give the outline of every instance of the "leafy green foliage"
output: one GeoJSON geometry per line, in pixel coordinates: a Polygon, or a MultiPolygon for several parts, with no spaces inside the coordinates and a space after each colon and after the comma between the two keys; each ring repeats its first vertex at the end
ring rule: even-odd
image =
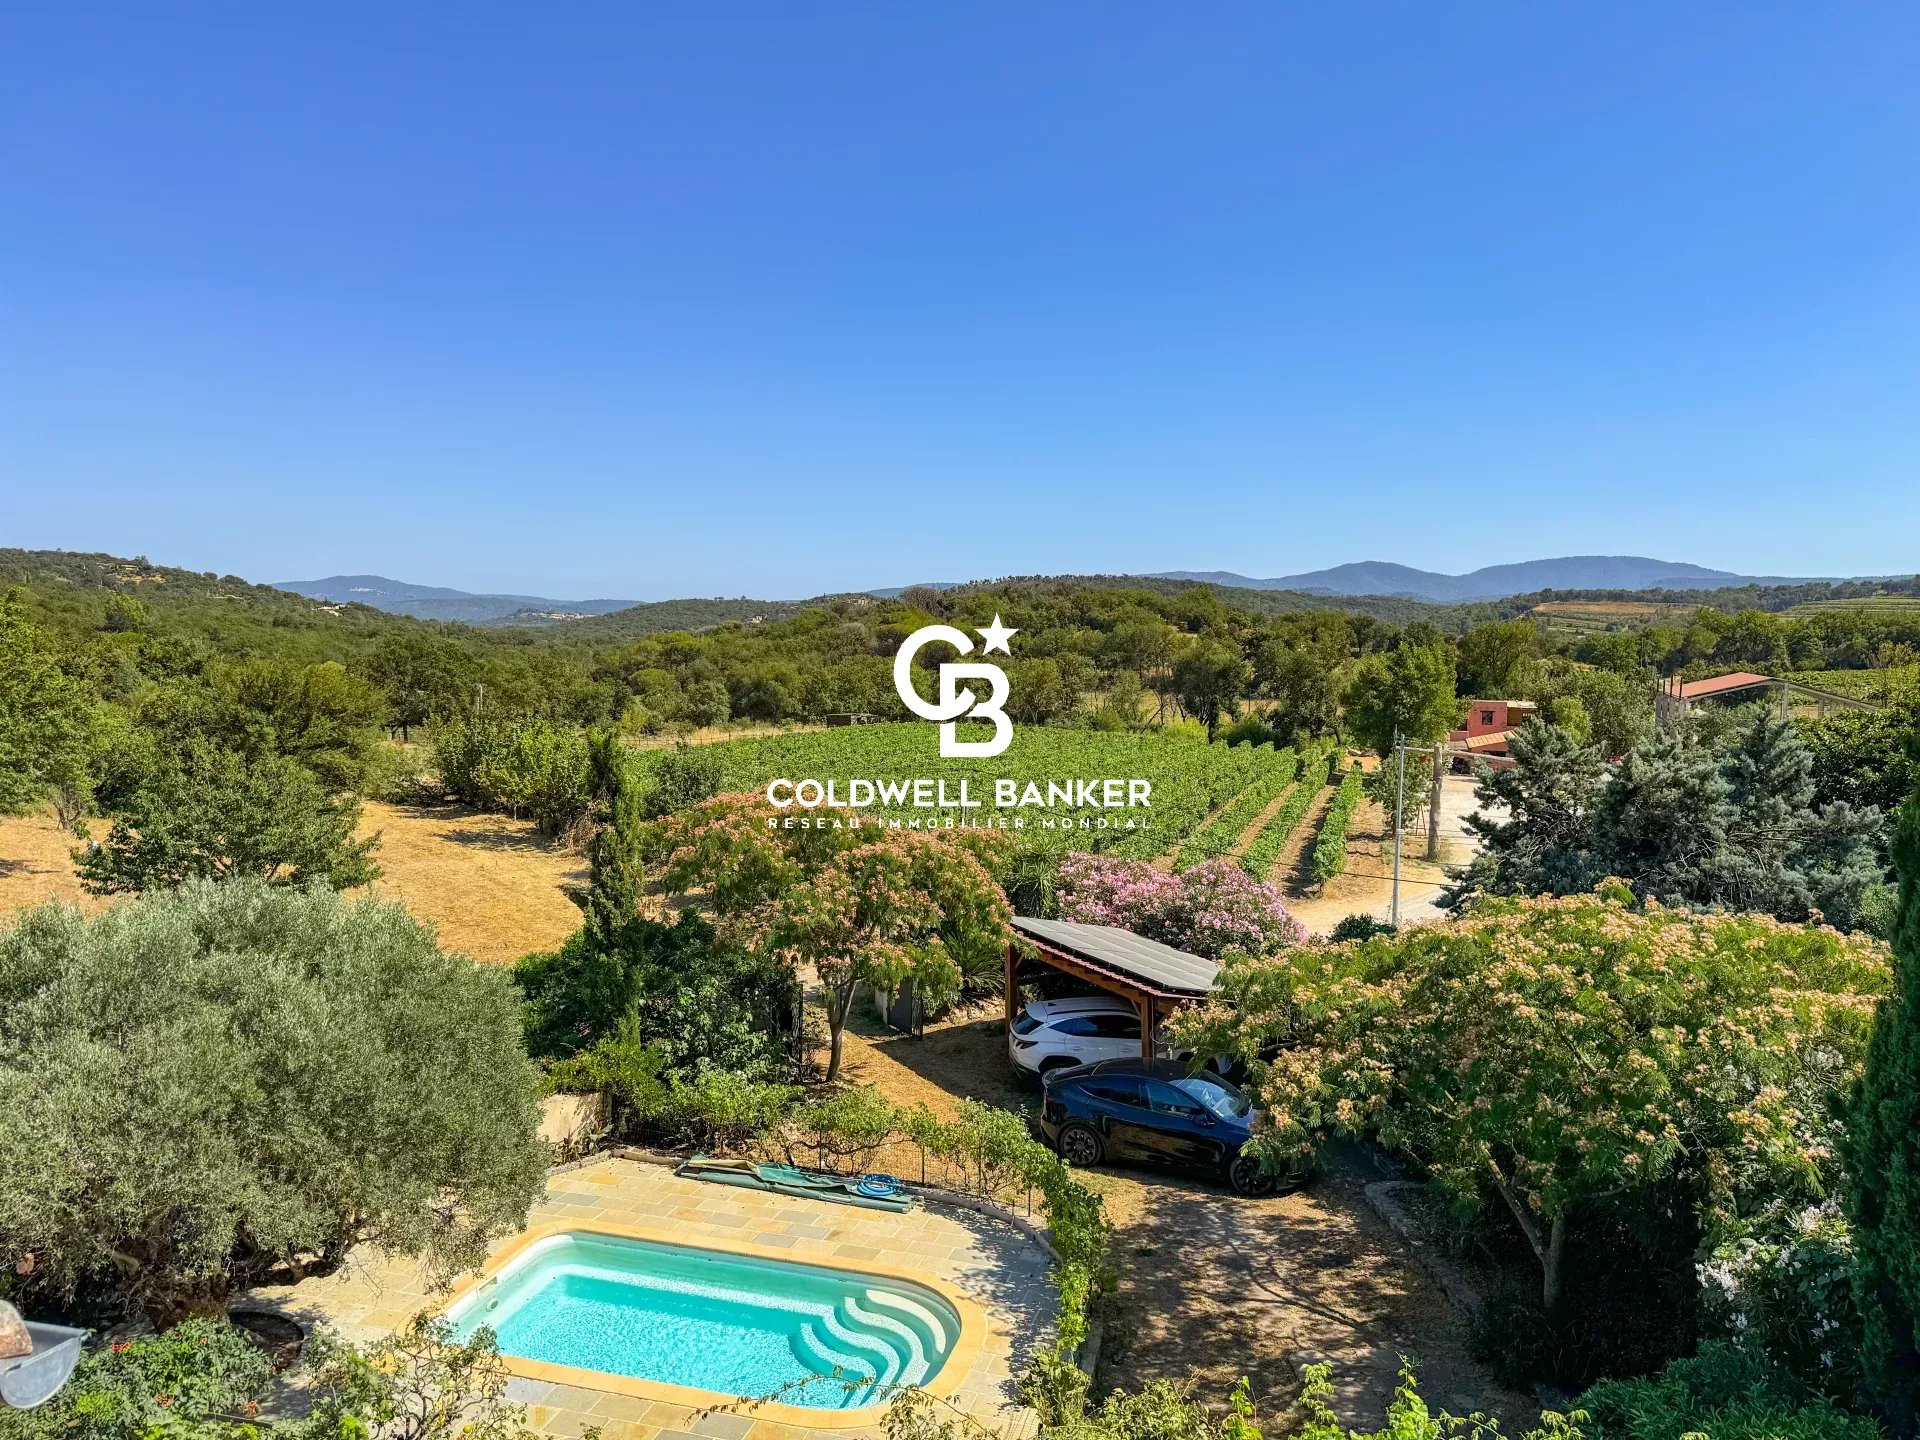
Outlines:
{"type": "Polygon", "coordinates": [[[1872,1420],[1819,1398],[1808,1398],[1782,1386],[1763,1364],[1732,1346],[1716,1342],[1703,1347],[1698,1357],[1676,1360],[1654,1377],[1607,1381],[1586,1391],[1579,1403],[1588,1416],[1582,1430],[1589,1440],[1682,1440],[1707,1435],[1714,1440],[1882,1440],[1883,1432],[1872,1420]]]}
{"type": "Polygon", "coordinates": [[[720,759],[707,747],[682,746],[656,760],[651,768],[652,784],[643,801],[643,815],[655,819],[680,811],[720,794],[724,771],[720,759]]]}
{"type": "Polygon", "coordinates": [[[1236,713],[1250,674],[1249,667],[1237,647],[1211,640],[1201,640],[1173,661],[1171,688],[1186,711],[1206,726],[1209,740],[1213,739],[1220,720],[1236,713]]]}
{"type": "Polygon", "coordinates": [[[65,1387],[44,1407],[23,1411],[0,1407],[0,1440],[123,1440],[143,1436],[207,1437],[237,1433],[235,1420],[257,1414],[272,1371],[266,1356],[244,1333],[220,1321],[190,1320],[160,1334],[84,1351],[65,1387]]]}
{"type": "Polygon", "coordinates": [[[521,1224],[542,1182],[547,1153],[536,1137],[538,1076],[521,1049],[519,1007],[505,976],[437,950],[431,932],[397,906],[345,901],[327,890],[275,890],[253,882],[199,883],[120,904],[91,919],[59,905],[22,912],[0,939],[0,1236],[0,1254],[34,1257],[34,1284],[106,1286],[162,1324],[220,1307],[230,1288],[257,1283],[294,1258],[323,1269],[361,1239],[454,1266],[476,1262],[490,1239],[521,1224]]]}
{"type": "Polygon", "coordinates": [[[1353,812],[1362,798],[1364,773],[1355,765],[1344,775],[1324,817],[1312,851],[1309,873],[1314,884],[1322,884],[1345,870],[1347,833],[1353,812]]]}
{"type": "Polygon", "coordinates": [[[28,621],[17,596],[0,597],[0,814],[24,810],[58,791],[79,792],[87,788],[94,747],[92,718],[94,698],[87,683],[64,670],[46,635],[28,621]]]}
{"type": "Polygon", "coordinates": [[[435,736],[434,765],[448,794],[470,805],[505,810],[516,817],[526,814],[548,835],[561,834],[585,815],[593,798],[586,737],[579,731],[542,718],[515,720],[461,720],[450,723],[435,736]]]}
{"type": "Polygon", "coordinates": [[[294,760],[271,754],[252,759],[213,740],[193,736],[171,749],[143,740],[145,751],[118,801],[107,839],[74,852],[76,867],[88,890],[101,894],[165,889],[191,880],[248,877],[278,885],[322,883],[341,890],[366,883],[380,873],[371,858],[379,837],[355,838],[360,811],[357,799],[331,797],[309,771],[294,760]]]}
{"type": "MultiPolygon", "coordinates": [[[[1342,1428],[1328,1403],[1333,1397],[1330,1366],[1322,1362],[1302,1368],[1303,1389],[1295,1408],[1300,1417],[1298,1440],[1450,1440],[1504,1440],[1496,1420],[1477,1414],[1465,1417],[1431,1411],[1418,1392],[1416,1376],[1410,1366],[1402,1364],[1400,1382],[1389,1405],[1385,1427],[1369,1436],[1342,1428]]],[[[1522,1440],[1580,1440],[1586,1413],[1577,1411],[1566,1414],[1550,1411],[1541,1413],[1539,1426],[1526,1432],[1522,1440]]]]}
{"type": "Polygon", "coordinates": [[[1670,1184],[1703,1219],[1720,1224],[1757,1198],[1817,1197],[1834,1179],[1835,1127],[1825,1097],[1853,1082],[1865,1058],[1872,1006],[1891,981],[1883,949],[1871,940],[1749,916],[1697,916],[1611,896],[1479,903],[1466,919],[1347,944],[1308,946],[1227,966],[1220,1004],[1179,1023],[1180,1036],[1203,1054],[1273,1055],[1253,1076],[1270,1118],[1255,1141],[1278,1161],[1309,1153],[1329,1131],[1371,1134],[1419,1161],[1465,1205],[1504,1204],[1541,1269],[1543,1308],[1558,1311],[1568,1234],[1597,1197],[1670,1184]]]}
{"type": "Polygon", "coordinates": [[[1238,842],[1245,829],[1257,818],[1293,783],[1299,767],[1299,761],[1292,749],[1283,749],[1274,754],[1253,781],[1180,849],[1176,859],[1176,868],[1181,869],[1227,854],[1238,842]]]}
{"type": "Polygon", "coordinates": [[[1537,655],[1540,639],[1538,627],[1531,620],[1520,619],[1481,625],[1468,630],[1459,640],[1457,653],[1458,689],[1462,696],[1484,698],[1514,698],[1514,683],[1523,663],[1537,655]]]}
{"type": "Polygon", "coordinates": [[[514,974],[526,998],[527,1043],[535,1055],[562,1056],[593,1045],[631,1017],[659,1048],[666,1068],[685,1076],[704,1068],[721,1068],[760,1078],[781,1068],[784,1038],[791,1032],[799,990],[791,968],[769,952],[751,948],[732,935],[717,935],[712,924],[690,909],[670,924],[635,915],[602,934],[583,926],[555,953],[525,957],[514,974]]]}
{"type": "Polygon", "coordinates": [[[1451,649],[1442,642],[1420,643],[1405,642],[1386,655],[1369,656],[1356,667],[1343,697],[1344,722],[1355,739],[1384,758],[1392,754],[1396,736],[1411,744],[1430,743],[1443,737],[1458,721],[1464,707],[1455,697],[1455,667],[1451,649]]]}
{"type": "Polygon", "coordinates": [[[1617,767],[1604,764],[1597,750],[1577,746],[1567,733],[1533,718],[1517,731],[1511,746],[1516,767],[1483,775],[1479,798],[1503,808],[1506,818],[1469,817],[1484,839],[1483,849],[1463,874],[1454,893],[1578,893],[1609,874],[1627,879],[1637,893],[1671,903],[1761,911],[1789,919],[1809,919],[1816,911],[1840,925],[1855,925],[1862,900],[1882,875],[1876,849],[1884,826],[1878,811],[1855,811],[1843,801],[1816,807],[1811,757],[1790,724],[1762,711],[1734,726],[1717,746],[1664,730],[1635,747],[1617,767]]]}
{"type": "Polygon", "coordinates": [[[1920,784],[1920,699],[1909,698],[1877,711],[1838,711],[1823,718],[1798,721],[1798,728],[1810,751],[1817,800],[1823,803],[1843,802],[1861,810],[1871,805],[1890,815],[1920,784]]]}
{"type": "Polygon", "coordinates": [[[1920,1418],[1920,789],[1901,810],[1893,851],[1900,877],[1899,907],[1892,939],[1897,977],[1893,994],[1880,1005],[1859,1093],[1852,1100],[1845,1140],[1850,1185],[1847,1194],[1858,1251],[1856,1294],[1865,1329],[1864,1368],[1871,1398],[1896,1432],[1909,1433],[1920,1418]]]}
{"type": "Polygon", "coordinates": [[[269,1440],[464,1440],[534,1440],[524,1410],[507,1396],[510,1373],[501,1359],[492,1332],[483,1326],[464,1342],[454,1339],[449,1321],[421,1314],[396,1333],[365,1346],[354,1346],[323,1333],[310,1340],[303,1368],[304,1394],[312,1407],[306,1416],[274,1425],[269,1440]]]}

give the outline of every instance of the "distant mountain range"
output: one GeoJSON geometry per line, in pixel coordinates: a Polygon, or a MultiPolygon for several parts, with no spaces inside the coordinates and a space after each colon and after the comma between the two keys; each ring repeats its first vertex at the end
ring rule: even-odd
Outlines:
{"type": "Polygon", "coordinates": [[[1810,577],[1749,576],[1690,564],[1636,556],[1572,556],[1484,567],[1458,576],[1379,561],[1354,562],[1322,570],[1271,578],[1254,578],[1226,571],[1158,571],[1154,578],[1186,580],[1242,588],[1350,596],[1363,595],[1405,596],[1439,603],[1467,603],[1547,590],[1711,589],[1747,585],[1783,585],[1807,583],[1810,577]]]}
{"type": "Polygon", "coordinates": [[[359,603],[384,611],[422,618],[480,624],[512,619],[515,623],[538,623],[582,616],[595,616],[629,608],[637,602],[624,599],[563,600],[529,595],[471,593],[449,588],[414,584],[374,575],[342,575],[307,581],[276,582],[272,587],[311,598],[336,603],[359,603]]]}
{"type": "MultiPolygon", "coordinates": [[[[1356,562],[1298,574],[1261,579],[1227,571],[1170,571],[1139,578],[1328,597],[1379,597],[1443,604],[1475,603],[1548,590],[1602,591],[1701,590],[1752,585],[1791,585],[1814,583],[1807,577],[1751,576],[1684,563],[1636,556],[1574,556],[1490,566],[1457,576],[1381,561],[1356,562]]],[[[480,594],[395,580],[377,575],[340,575],[317,580],[280,582],[273,587],[316,600],[357,603],[419,618],[483,625],[554,625],[633,610],[643,632],[687,623],[716,624],[728,620],[759,621],[790,613],[804,602],[742,599],[682,600],[646,603],[611,598],[574,600],[515,594],[480,594]]],[[[910,587],[888,587],[857,592],[893,599],[910,587]]],[[[957,589],[956,582],[926,582],[918,589],[957,589]]],[[[1124,584],[1126,578],[1114,576],[1109,583],[1124,584]]]]}

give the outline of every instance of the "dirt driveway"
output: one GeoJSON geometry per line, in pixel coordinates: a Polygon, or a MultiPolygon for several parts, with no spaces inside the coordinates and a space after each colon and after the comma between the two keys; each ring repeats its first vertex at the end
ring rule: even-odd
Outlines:
{"type": "MultiPolygon", "coordinates": [[[[1345,1424],[1373,1429],[1382,1423],[1402,1356],[1416,1364],[1428,1404],[1460,1414],[1487,1409],[1513,1424],[1534,1420],[1538,1406],[1497,1386],[1466,1353],[1464,1326],[1457,1313],[1365,1201],[1366,1160],[1357,1156],[1297,1194],[1250,1201],[1195,1176],[1117,1169],[1085,1172],[1115,1225],[1116,1288],[1109,1300],[1099,1384],[1132,1389],[1151,1379],[1197,1377],[1201,1396],[1220,1400],[1243,1374],[1251,1380],[1263,1414],[1274,1414],[1293,1398],[1300,1365],[1324,1358],[1334,1367],[1335,1407],[1345,1424]]],[[[924,1039],[893,1036],[866,1020],[848,1028],[845,1077],[902,1103],[923,1102],[948,1113],[963,1096],[1023,1111],[1034,1108],[1035,1092],[1016,1081],[1004,1056],[998,1010],[930,1026],[924,1039]]]]}

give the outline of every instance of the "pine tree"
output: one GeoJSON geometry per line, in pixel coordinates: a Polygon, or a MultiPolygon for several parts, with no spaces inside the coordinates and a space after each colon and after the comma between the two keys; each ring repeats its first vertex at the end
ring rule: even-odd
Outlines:
{"type": "Polygon", "coordinates": [[[1920,789],[1903,806],[1893,849],[1900,876],[1899,905],[1894,933],[1895,993],[1880,1004],[1863,1080],[1851,1107],[1845,1150],[1850,1179],[1849,1206],[1856,1230],[1855,1295],[1865,1326],[1864,1366],[1871,1398],[1894,1433],[1911,1436],[1920,1426],[1920,789]]]}

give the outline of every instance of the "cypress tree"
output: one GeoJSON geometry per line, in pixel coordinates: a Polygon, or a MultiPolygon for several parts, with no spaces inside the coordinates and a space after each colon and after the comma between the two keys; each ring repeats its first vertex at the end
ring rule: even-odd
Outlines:
{"type": "Polygon", "coordinates": [[[1898,910],[1894,928],[1895,982],[1893,994],[1880,1005],[1863,1080],[1851,1106],[1846,1144],[1850,1209],[1856,1230],[1855,1291],[1865,1330],[1864,1366],[1869,1398],[1896,1435],[1913,1435],[1920,1426],[1920,789],[1902,807],[1893,849],[1900,877],[1898,910]]]}
{"type": "Polygon", "coordinates": [[[580,896],[588,937],[598,950],[611,950],[619,930],[635,913],[639,891],[637,846],[642,823],[639,791],[631,780],[625,755],[616,733],[600,729],[589,736],[590,785],[594,798],[595,831],[588,847],[589,879],[585,894],[580,896]]]}

